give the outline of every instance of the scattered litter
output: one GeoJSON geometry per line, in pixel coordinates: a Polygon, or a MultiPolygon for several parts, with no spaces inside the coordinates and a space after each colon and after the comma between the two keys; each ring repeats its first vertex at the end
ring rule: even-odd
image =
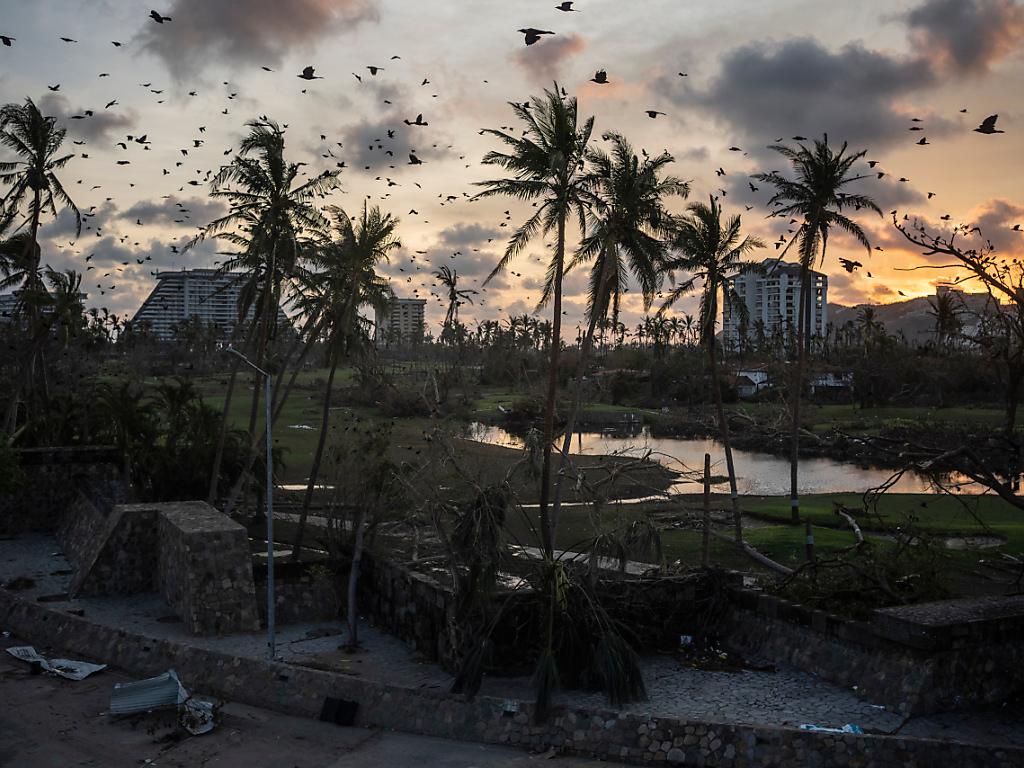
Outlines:
{"type": "Polygon", "coordinates": [[[799,729],[808,731],[843,734],[862,734],[865,732],[857,725],[848,723],[840,728],[827,727],[811,724],[802,724],[799,729]]]}
{"type": "Polygon", "coordinates": [[[358,708],[358,702],[344,700],[332,697],[326,697],[322,709],[320,716],[321,721],[334,723],[338,725],[347,726],[352,726],[355,720],[355,716],[358,708]]]}
{"type": "Polygon", "coordinates": [[[211,732],[215,725],[216,706],[213,702],[189,697],[182,705],[179,711],[179,724],[192,735],[196,736],[211,732]]]}
{"type": "Polygon", "coordinates": [[[106,665],[59,658],[48,660],[37,653],[33,646],[19,646],[6,649],[9,654],[32,665],[34,669],[42,670],[72,680],[79,681],[96,672],[106,669],[106,665]]]}
{"type": "Polygon", "coordinates": [[[176,707],[188,700],[188,694],[173,669],[159,676],[129,683],[116,683],[113,689],[110,708],[110,713],[114,715],[125,715],[146,712],[165,707],[176,707]]]}
{"type": "Polygon", "coordinates": [[[313,426],[302,424],[295,424],[293,425],[289,425],[289,429],[309,430],[315,431],[317,429],[313,426]]]}
{"type": "Polygon", "coordinates": [[[212,731],[216,723],[216,716],[219,706],[213,702],[191,696],[172,668],[162,675],[138,681],[115,684],[111,698],[110,715],[127,715],[144,713],[167,708],[176,708],[178,712],[178,723],[192,735],[201,735],[212,731]]]}

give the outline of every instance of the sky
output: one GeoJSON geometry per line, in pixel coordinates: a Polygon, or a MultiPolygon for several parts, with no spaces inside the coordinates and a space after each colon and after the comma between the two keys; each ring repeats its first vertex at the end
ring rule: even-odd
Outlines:
{"type": "MultiPolygon", "coordinates": [[[[833,237],[825,264],[831,302],[882,303],[933,293],[947,272],[909,267],[936,263],[906,247],[887,214],[894,209],[941,229],[962,221],[977,224],[1004,255],[1024,255],[1024,188],[1024,5],[1013,0],[866,0],[854,4],[817,0],[634,0],[578,0],[564,13],[554,0],[162,0],[163,24],[150,19],[151,5],[125,0],[1,0],[0,34],[14,39],[0,50],[0,104],[33,98],[45,114],[59,117],[68,128],[67,150],[76,154],[60,177],[87,220],[79,239],[68,215],[45,221],[40,236],[46,263],[86,272],[87,304],[132,315],[153,286],[155,270],[213,266],[222,258],[211,241],[182,254],[184,244],[225,209],[208,195],[207,177],[234,156],[248,121],[265,114],[286,126],[286,155],[311,176],[342,164],[339,188],[324,201],[356,214],[365,200],[398,216],[403,247],[384,269],[398,296],[427,298],[430,330],[437,334],[446,308],[432,273],[443,263],[459,271],[460,287],[480,291],[460,311],[464,323],[534,311],[550,246],[539,240],[512,264],[509,273],[481,285],[530,207],[503,199],[471,201],[477,182],[501,175],[479,161],[497,142],[480,130],[516,125],[508,101],[522,102],[556,81],[579,100],[580,113],[596,116],[595,143],[606,130],[622,132],[637,149],[673,154],[672,174],[691,182],[690,199],[670,202],[673,211],[717,194],[727,213],[741,214],[745,231],[769,242],[754,258],[770,258],[789,221],[767,218],[769,191],[749,174],[787,168],[767,145],[796,136],[819,137],[869,153],[855,168],[869,176],[859,189],[874,196],[886,214],[853,213],[872,241],[871,254],[843,235],[833,237]],[[526,26],[554,32],[529,47],[517,30],[526,26]],[[984,135],[971,130],[993,113],[1003,134],[984,135]],[[860,260],[865,267],[849,274],[838,265],[840,257],[860,260]],[[308,81],[296,77],[308,65],[323,79],[308,81]],[[599,68],[607,71],[608,85],[590,82],[599,68]],[[424,164],[407,164],[411,150],[424,164]],[[420,113],[426,126],[409,126],[420,113]]],[[[570,328],[582,321],[587,276],[581,269],[567,275],[565,307],[570,328]]],[[[632,327],[643,315],[642,297],[632,290],[623,304],[623,320],[632,327]]],[[[693,311],[694,300],[685,300],[676,311],[693,311]]]]}

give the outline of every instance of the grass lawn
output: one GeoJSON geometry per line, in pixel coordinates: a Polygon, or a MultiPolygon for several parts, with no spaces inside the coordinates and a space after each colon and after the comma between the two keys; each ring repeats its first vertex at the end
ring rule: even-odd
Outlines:
{"type": "MultiPolygon", "coordinates": [[[[918,425],[928,423],[995,428],[1002,426],[1004,418],[1003,410],[996,407],[955,406],[946,408],[918,407],[883,407],[862,409],[854,404],[846,403],[815,404],[804,403],[803,424],[816,432],[825,432],[835,428],[856,434],[875,434],[884,427],[906,423],[918,425]]],[[[732,405],[732,409],[760,420],[778,412],[782,405],[759,403],[741,403],[732,405]]],[[[1024,426],[1024,413],[1018,416],[1018,426],[1024,426]]]]}

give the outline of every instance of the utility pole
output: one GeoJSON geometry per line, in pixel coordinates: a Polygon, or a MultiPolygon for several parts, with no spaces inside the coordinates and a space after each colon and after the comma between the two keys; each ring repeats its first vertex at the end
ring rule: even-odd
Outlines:
{"type": "Polygon", "coordinates": [[[268,659],[273,661],[276,655],[275,630],[275,595],[274,562],[273,511],[273,481],[272,430],[271,426],[272,410],[272,378],[270,374],[257,366],[230,345],[226,351],[236,356],[263,377],[265,384],[265,395],[266,477],[265,481],[267,530],[267,629],[268,659]]]}

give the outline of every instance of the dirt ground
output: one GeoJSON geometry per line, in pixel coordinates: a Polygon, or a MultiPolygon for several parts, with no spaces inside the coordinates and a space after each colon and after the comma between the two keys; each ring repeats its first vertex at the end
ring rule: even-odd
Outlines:
{"type": "MultiPolygon", "coordinates": [[[[47,674],[31,675],[28,666],[0,650],[0,765],[15,768],[98,768],[139,766],[165,768],[212,768],[216,766],[255,768],[400,768],[407,766],[446,768],[525,768],[532,766],[558,768],[597,767],[595,761],[530,754],[522,751],[388,732],[343,727],[233,703],[224,705],[221,722],[212,733],[193,738],[177,727],[170,712],[115,719],[107,714],[113,683],[133,679],[110,668],[77,683],[47,674]]],[[[7,637],[2,646],[17,644],[7,637]]]]}

